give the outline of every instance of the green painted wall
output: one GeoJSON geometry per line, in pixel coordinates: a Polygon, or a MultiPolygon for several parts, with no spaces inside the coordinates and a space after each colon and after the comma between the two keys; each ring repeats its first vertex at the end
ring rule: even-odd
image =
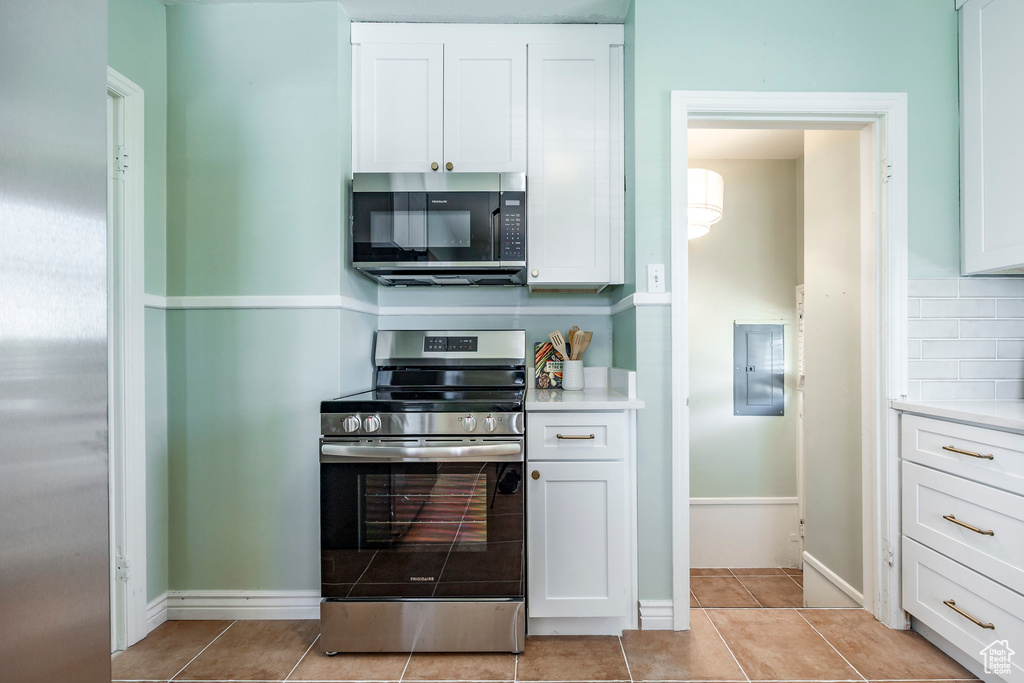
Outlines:
{"type": "Polygon", "coordinates": [[[330,294],[340,292],[369,301],[377,300],[373,282],[343,274],[343,225],[349,140],[349,61],[348,21],[337,2],[320,3],[171,6],[167,10],[169,76],[168,157],[169,188],[168,227],[168,292],[174,295],[330,294]]]}
{"type": "MultiPolygon", "coordinates": [[[[959,273],[958,80],[957,19],[953,4],[931,0],[869,0],[849,2],[811,0],[686,2],[675,0],[634,0],[627,21],[627,44],[634,46],[631,69],[627,47],[626,89],[633,92],[631,112],[626,114],[627,138],[632,134],[632,152],[627,159],[627,207],[634,206],[635,273],[646,274],[646,264],[667,262],[669,237],[669,99],[671,90],[858,91],[898,91],[909,93],[910,272],[912,276],[951,276],[959,273]],[[630,163],[635,164],[633,183],[628,176],[630,163]]],[[[670,461],[669,385],[666,370],[670,361],[668,309],[646,307],[637,311],[636,350],[639,390],[648,407],[639,413],[639,538],[640,598],[665,600],[671,596],[670,461]]]]}
{"type": "Polygon", "coordinates": [[[796,461],[795,288],[797,284],[797,226],[796,161],[790,160],[690,160],[690,167],[706,168],[722,174],[727,189],[723,216],[709,234],[689,242],[690,467],[690,496],[695,497],[787,497],[796,495],[796,461]],[[785,381],[785,416],[735,416],[733,402],[733,321],[784,321],[785,381]]]}
{"type": "MultiPolygon", "coordinates": [[[[156,0],[108,0],[108,64],[144,90],[144,109],[145,289],[146,293],[163,295],[166,291],[167,132],[167,53],[166,8],[156,0]]],[[[165,315],[161,310],[147,309],[145,319],[146,371],[147,593],[149,601],[168,591],[167,447],[167,405],[165,315]]]]}

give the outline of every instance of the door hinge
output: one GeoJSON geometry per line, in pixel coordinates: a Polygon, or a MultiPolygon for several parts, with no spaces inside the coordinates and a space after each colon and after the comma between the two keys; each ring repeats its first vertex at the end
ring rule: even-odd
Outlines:
{"type": "Polygon", "coordinates": [[[117,144],[114,157],[114,168],[122,175],[124,175],[128,167],[128,154],[126,146],[117,144]]]}
{"type": "Polygon", "coordinates": [[[882,183],[888,183],[892,176],[892,166],[891,162],[887,159],[883,159],[881,162],[880,172],[881,176],[882,183]]]}
{"type": "Polygon", "coordinates": [[[800,520],[799,527],[799,535],[801,539],[805,539],[805,525],[803,520],[800,520]]]}
{"type": "Polygon", "coordinates": [[[124,582],[127,581],[130,575],[130,562],[124,557],[119,555],[116,557],[115,572],[115,580],[124,582]]]}
{"type": "Polygon", "coordinates": [[[893,548],[888,540],[883,539],[882,544],[882,548],[883,558],[887,563],[889,567],[894,567],[895,562],[894,557],[894,552],[893,548]]]}

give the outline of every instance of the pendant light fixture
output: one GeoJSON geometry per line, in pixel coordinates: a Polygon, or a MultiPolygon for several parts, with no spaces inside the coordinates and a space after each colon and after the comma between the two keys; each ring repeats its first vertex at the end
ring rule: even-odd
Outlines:
{"type": "Polygon", "coordinates": [[[724,180],[721,175],[711,170],[699,168],[689,168],[687,186],[688,192],[688,239],[692,239],[708,234],[712,225],[721,220],[723,214],[724,194],[724,180]]]}

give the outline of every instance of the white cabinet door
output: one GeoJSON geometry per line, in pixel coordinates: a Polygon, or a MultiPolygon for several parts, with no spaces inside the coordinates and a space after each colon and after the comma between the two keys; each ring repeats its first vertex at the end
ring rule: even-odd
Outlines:
{"type": "Polygon", "coordinates": [[[443,46],[439,44],[364,44],[359,46],[356,89],[357,105],[353,142],[356,148],[354,172],[429,172],[433,163],[443,168],[443,46]]]}
{"type": "Polygon", "coordinates": [[[970,0],[960,9],[961,97],[962,268],[964,275],[1024,266],[1024,222],[1021,218],[1021,189],[1024,185],[1024,128],[1021,124],[1021,114],[1024,110],[1024,89],[1021,74],[1024,56],[1024,3],[1019,0],[970,0]]]}
{"type": "Polygon", "coordinates": [[[526,45],[444,44],[444,153],[445,169],[450,162],[454,172],[526,172],[526,45]]]}
{"type": "Polygon", "coordinates": [[[608,617],[627,616],[629,588],[626,489],[626,462],[530,462],[527,494],[528,592],[529,617],[608,617]]]}
{"type": "Polygon", "coordinates": [[[610,110],[610,53],[608,45],[592,44],[542,45],[530,44],[528,64],[528,178],[529,190],[528,223],[528,284],[533,285],[604,285],[610,282],[610,137],[609,132],[610,110]]]}

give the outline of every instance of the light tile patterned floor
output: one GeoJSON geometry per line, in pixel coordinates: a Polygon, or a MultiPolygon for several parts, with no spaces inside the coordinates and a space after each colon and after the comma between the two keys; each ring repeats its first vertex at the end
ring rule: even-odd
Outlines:
{"type": "Polygon", "coordinates": [[[770,567],[766,568],[691,568],[691,607],[717,608],[803,608],[803,570],[792,568],[770,567]]]}
{"type": "Polygon", "coordinates": [[[524,654],[394,654],[326,656],[317,649],[319,622],[304,620],[280,621],[177,621],[164,623],[148,637],[111,661],[114,681],[434,681],[615,681],[626,683],[637,681],[858,681],[942,681],[946,683],[976,680],[965,670],[914,632],[888,630],[864,610],[746,609],[695,608],[691,610],[691,631],[626,631],[622,637],[588,636],[528,637],[524,654]]]}

